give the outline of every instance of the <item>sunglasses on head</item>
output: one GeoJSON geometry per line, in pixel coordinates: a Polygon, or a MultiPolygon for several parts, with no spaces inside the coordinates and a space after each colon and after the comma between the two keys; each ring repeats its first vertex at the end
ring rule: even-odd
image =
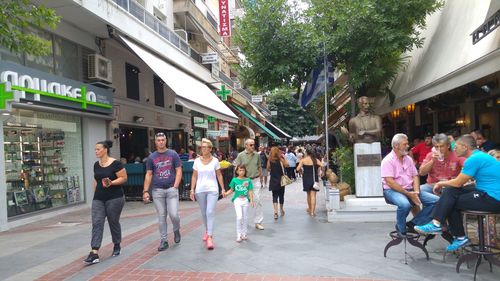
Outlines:
{"type": "Polygon", "coordinates": [[[160,133],[156,133],[155,136],[156,137],[165,137],[165,134],[162,132],[158,132],[160,133]]]}

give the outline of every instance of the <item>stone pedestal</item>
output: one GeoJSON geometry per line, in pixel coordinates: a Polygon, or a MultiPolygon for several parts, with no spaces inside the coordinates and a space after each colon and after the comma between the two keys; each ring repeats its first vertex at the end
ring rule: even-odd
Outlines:
{"type": "Polygon", "coordinates": [[[379,141],[374,143],[358,143],[354,144],[354,161],[356,193],[356,197],[378,197],[383,196],[380,163],[381,165],[381,145],[379,141]]]}

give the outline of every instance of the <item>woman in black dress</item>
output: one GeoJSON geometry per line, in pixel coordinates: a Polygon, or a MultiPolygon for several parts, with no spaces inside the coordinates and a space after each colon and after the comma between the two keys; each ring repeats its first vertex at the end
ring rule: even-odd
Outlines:
{"type": "Polygon", "coordinates": [[[267,170],[269,171],[270,175],[269,190],[272,191],[273,201],[274,215],[274,219],[277,220],[278,218],[278,201],[280,205],[280,210],[281,216],[285,216],[284,207],[284,199],[285,187],[281,185],[281,178],[284,173],[283,172],[284,168],[289,166],[281,153],[278,147],[272,147],[267,163],[267,170]]]}
{"type": "Polygon", "coordinates": [[[307,149],[305,157],[300,161],[297,167],[297,172],[302,170],[303,174],[303,191],[307,192],[307,202],[308,206],[307,211],[310,216],[316,216],[316,192],[320,190],[314,188],[314,183],[319,181],[319,169],[323,166],[320,160],[316,158],[315,152],[311,149],[307,149]]]}
{"type": "Polygon", "coordinates": [[[108,140],[99,142],[94,146],[96,155],[99,160],[94,163],[94,179],[93,183],[94,193],[94,197],[92,203],[92,233],[91,246],[92,250],[84,261],[87,264],[94,264],[99,262],[98,250],[101,246],[103,235],[105,219],[107,218],[114,246],[112,256],[118,256],[121,252],[121,226],[119,220],[125,202],[124,193],[122,186],[127,180],[127,174],[121,162],[109,156],[109,151],[112,146],[113,142],[108,140]]]}

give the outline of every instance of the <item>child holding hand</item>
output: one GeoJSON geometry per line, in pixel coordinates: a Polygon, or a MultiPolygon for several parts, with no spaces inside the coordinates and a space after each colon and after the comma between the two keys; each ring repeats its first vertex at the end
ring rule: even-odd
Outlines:
{"type": "Polygon", "coordinates": [[[236,176],[231,181],[229,185],[230,189],[224,193],[227,196],[233,192],[235,193],[232,199],[234,206],[236,214],[236,225],[237,237],[236,242],[240,242],[247,239],[248,206],[250,205],[254,207],[253,197],[253,193],[252,191],[253,187],[252,182],[250,178],[246,177],[246,167],[243,165],[238,165],[236,168],[236,176]]]}

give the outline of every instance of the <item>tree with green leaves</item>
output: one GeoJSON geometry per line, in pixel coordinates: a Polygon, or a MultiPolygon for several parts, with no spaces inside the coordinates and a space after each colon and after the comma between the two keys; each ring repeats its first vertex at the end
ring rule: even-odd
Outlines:
{"type": "Polygon", "coordinates": [[[304,82],[310,70],[316,66],[317,60],[322,54],[320,44],[324,42],[327,53],[334,63],[335,67],[343,71],[348,77],[348,85],[359,94],[371,96],[388,92],[388,84],[397,73],[404,62],[403,54],[415,47],[421,47],[423,42],[419,32],[425,27],[425,17],[440,8],[442,4],[439,0],[308,0],[309,8],[305,10],[296,9],[295,3],[285,0],[272,1],[260,0],[245,1],[245,16],[238,22],[237,29],[238,40],[249,63],[242,68],[246,83],[261,89],[292,85],[296,87],[304,82]]]}
{"type": "Polygon", "coordinates": [[[311,5],[308,11],[317,30],[321,32],[322,41],[326,43],[327,52],[333,56],[337,67],[348,75],[348,84],[361,95],[377,95],[385,88],[387,94],[387,84],[398,72],[404,61],[402,54],[416,47],[421,47],[424,39],[420,37],[420,31],[425,28],[426,16],[434,12],[442,6],[441,1],[436,0],[311,0],[311,5]]]}
{"type": "Polygon", "coordinates": [[[318,56],[317,41],[313,26],[296,5],[288,0],[277,0],[273,1],[263,0],[243,0],[245,11],[245,16],[236,22],[235,40],[240,45],[245,56],[245,62],[242,66],[241,73],[244,83],[257,91],[262,92],[281,87],[293,87],[298,92],[315,64],[318,56]]]}
{"type": "Polygon", "coordinates": [[[278,115],[272,117],[272,122],[281,129],[290,135],[296,137],[316,134],[316,125],[319,121],[315,119],[314,107],[310,107],[306,109],[301,108],[293,97],[294,89],[288,88],[282,88],[273,91],[267,98],[267,103],[269,110],[278,112],[278,115]]]}
{"type": "Polygon", "coordinates": [[[0,0],[0,45],[4,46],[14,53],[19,53],[23,52],[37,56],[42,56],[51,52],[51,42],[43,39],[27,31],[30,26],[41,28],[49,27],[54,29],[61,19],[56,15],[54,10],[41,6],[36,6],[29,0],[0,0]]]}

